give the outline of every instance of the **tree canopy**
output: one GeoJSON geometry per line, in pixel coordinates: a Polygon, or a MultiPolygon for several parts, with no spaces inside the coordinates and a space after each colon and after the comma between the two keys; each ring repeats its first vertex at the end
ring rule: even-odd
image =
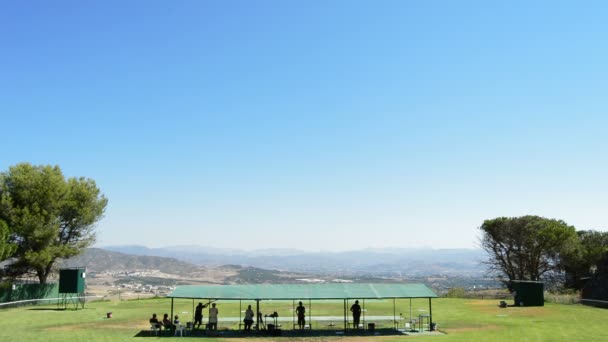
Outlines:
{"type": "Polygon", "coordinates": [[[484,221],[480,229],[482,230],[481,247],[488,253],[489,257],[486,263],[491,271],[496,272],[499,278],[506,283],[510,280],[539,280],[544,276],[560,270],[560,257],[576,246],[577,240],[575,227],[567,225],[564,221],[534,216],[523,216],[521,217],[502,217],[484,221]]]}
{"type": "Polygon", "coordinates": [[[563,256],[561,261],[565,274],[565,286],[569,288],[580,289],[585,285],[585,282],[598,272],[598,266],[608,255],[608,232],[602,232],[591,230],[577,231],[578,239],[576,246],[563,256]]]}
{"type": "Polygon", "coordinates": [[[16,246],[9,241],[10,235],[10,231],[7,225],[4,221],[0,220],[0,261],[4,260],[8,258],[12,255],[16,248],[16,246]]]}
{"type": "Polygon", "coordinates": [[[6,273],[12,276],[17,276],[27,273],[35,273],[41,283],[45,283],[55,262],[60,258],[68,258],[78,254],[95,241],[94,225],[102,217],[108,200],[103,196],[93,180],[85,178],[65,178],[58,166],[34,166],[28,163],[22,163],[11,167],[0,176],[0,219],[6,222],[11,235],[10,240],[16,247],[12,256],[17,260],[6,268],[6,273]]]}

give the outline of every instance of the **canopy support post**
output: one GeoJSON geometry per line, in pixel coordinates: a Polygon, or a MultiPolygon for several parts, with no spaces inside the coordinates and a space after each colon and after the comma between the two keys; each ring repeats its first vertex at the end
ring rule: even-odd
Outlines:
{"type": "Polygon", "coordinates": [[[309,297],[309,330],[312,331],[312,309],[311,300],[309,297]]]}
{"type": "Polygon", "coordinates": [[[433,324],[432,315],[432,304],[431,302],[432,300],[429,296],[428,300],[429,298],[429,332],[431,329],[433,324]]]}
{"type": "MultiPolygon", "coordinates": [[[[348,299],[347,297],[346,302],[345,312],[348,314],[348,312],[350,309],[350,304],[348,299]]],[[[346,318],[347,323],[347,327],[350,322],[349,317],[351,315],[347,315],[346,318]]]]}
{"type": "Polygon", "coordinates": [[[261,323],[260,320],[261,320],[259,308],[259,304],[260,300],[258,299],[256,299],[256,330],[259,331],[259,327],[261,323]]]}
{"type": "Polygon", "coordinates": [[[397,325],[396,318],[396,311],[395,302],[395,298],[393,298],[393,320],[394,328],[397,329],[398,323],[397,325]]]}
{"type": "Polygon", "coordinates": [[[169,318],[172,323],[173,323],[173,319],[174,315],[173,317],[174,307],[174,299],[172,296],[171,301],[171,316],[169,318]]]}
{"type": "Polygon", "coordinates": [[[346,333],[347,329],[347,309],[346,299],[344,299],[344,303],[343,307],[344,311],[344,330],[346,333]]]}
{"type": "Polygon", "coordinates": [[[412,298],[410,298],[409,315],[410,325],[412,322],[412,298]]]}
{"type": "Polygon", "coordinates": [[[365,314],[366,316],[365,302],[365,298],[361,301],[363,301],[363,322],[364,326],[363,329],[365,330],[366,325],[366,321],[365,314]]]}

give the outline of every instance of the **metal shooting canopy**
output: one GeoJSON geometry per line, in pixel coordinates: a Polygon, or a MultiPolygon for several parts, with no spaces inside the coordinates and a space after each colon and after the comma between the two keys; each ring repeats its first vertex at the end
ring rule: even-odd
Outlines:
{"type": "Polygon", "coordinates": [[[172,298],[171,314],[173,318],[173,304],[174,298],[221,300],[252,300],[257,302],[257,310],[259,314],[259,302],[263,300],[294,300],[308,299],[310,304],[310,300],[333,300],[340,299],[344,300],[344,316],[345,330],[347,325],[347,300],[352,299],[393,299],[393,314],[395,318],[395,299],[410,298],[410,312],[411,310],[411,298],[429,298],[429,328],[432,324],[432,314],[431,299],[438,296],[424,284],[373,284],[333,283],[331,284],[267,284],[245,285],[197,285],[179,286],[166,297],[172,298]]]}

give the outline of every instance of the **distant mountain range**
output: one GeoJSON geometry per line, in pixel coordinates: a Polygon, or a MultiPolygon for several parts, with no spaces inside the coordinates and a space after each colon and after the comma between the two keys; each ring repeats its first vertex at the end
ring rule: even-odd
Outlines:
{"type": "Polygon", "coordinates": [[[133,255],[165,257],[187,262],[201,266],[215,267],[227,264],[291,272],[353,276],[362,275],[408,277],[434,274],[457,275],[471,275],[478,276],[484,273],[484,269],[479,262],[485,258],[484,251],[477,249],[441,249],[421,248],[401,249],[397,248],[385,249],[365,249],[357,251],[335,252],[313,252],[290,249],[270,249],[249,251],[236,249],[225,249],[200,246],[175,246],[159,248],[151,248],[135,245],[125,246],[106,246],[101,249],[133,255]]]}

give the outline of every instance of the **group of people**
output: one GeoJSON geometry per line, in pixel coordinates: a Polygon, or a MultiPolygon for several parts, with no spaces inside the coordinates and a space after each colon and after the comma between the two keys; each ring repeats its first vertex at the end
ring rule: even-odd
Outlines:
{"type": "MultiPolygon", "coordinates": [[[[362,310],[357,299],[354,304],[351,306],[350,310],[353,316],[353,324],[355,329],[359,328],[361,314],[362,310]]],[[[302,302],[300,301],[296,309],[296,313],[298,320],[298,325],[299,329],[304,329],[306,322],[305,323],[306,310],[302,302]]]]}
{"type": "MultiPolygon", "coordinates": [[[[165,313],[162,321],[158,320],[155,312],[149,322],[159,328],[170,329],[174,331],[177,325],[180,324],[179,317],[175,315],[173,322],[169,319],[169,315],[165,313]]],[[[209,311],[208,330],[217,330],[218,316],[219,312],[215,303],[212,303],[209,311]]],[[[301,300],[296,308],[297,322],[299,329],[304,329],[306,324],[306,310],[301,300]]],[[[199,303],[195,310],[193,329],[200,329],[203,319],[203,309],[207,307],[209,303],[205,304],[199,303]]],[[[353,316],[353,325],[355,329],[359,328],[361,314],[362,310],[357,299],[350,309],[353,316]]],[[[250,304],[245,312],[244,324],[246,331],[250,331],[254,321],[254,313],[250,304]]]]}
{"type": "MultiPolygon", "coordinates": [[[[209,311],[208,330],[217,330],[217,326],[219,310],[217,308],[215,303],[212,303],[209,311]]],[[[195,310],[194,323],[193,328],[199,329],[203,319],[203,315],[202,310],[207,307],[209,303],[203,305],[203,304],[199,302],[195,310]]]]}
{"type": "Polygon", "coordinates": [[[153,324],[156,328],[160,329],[163,328],[167,331],[169,329],[173,331],[175,328],[178,323],[179,325],[179,317],[176,315],[173,323],[169,318],[169,315],[165,313],[162,320],[158,319],[156,314],[155,312],[152,316],[149,321],[152,326],[153,324]]]}
{"type": "MultiPolygon", "coordinates": [[[[162,320],[158,320],[156,313],[154,313],[149,321],[151,325],[155,326],[159,329],[163,328],[167,330],[175,331],[176,327],[181,323],[177,314],[172,322],[169,318],[169,314],[165,313],[162,320]]],[[[217,330],[217,326],[219,310],[216,308],[216,304],[214,302],[209,310],[209,315],[208,330],[217,330]]],[[[203,319],[203,315],[202,310],[209,305],[209,303],[205,304],[199,303],[195,310],[194,322],[193,327],[194,328],[200,329],[203,319]]]]}

